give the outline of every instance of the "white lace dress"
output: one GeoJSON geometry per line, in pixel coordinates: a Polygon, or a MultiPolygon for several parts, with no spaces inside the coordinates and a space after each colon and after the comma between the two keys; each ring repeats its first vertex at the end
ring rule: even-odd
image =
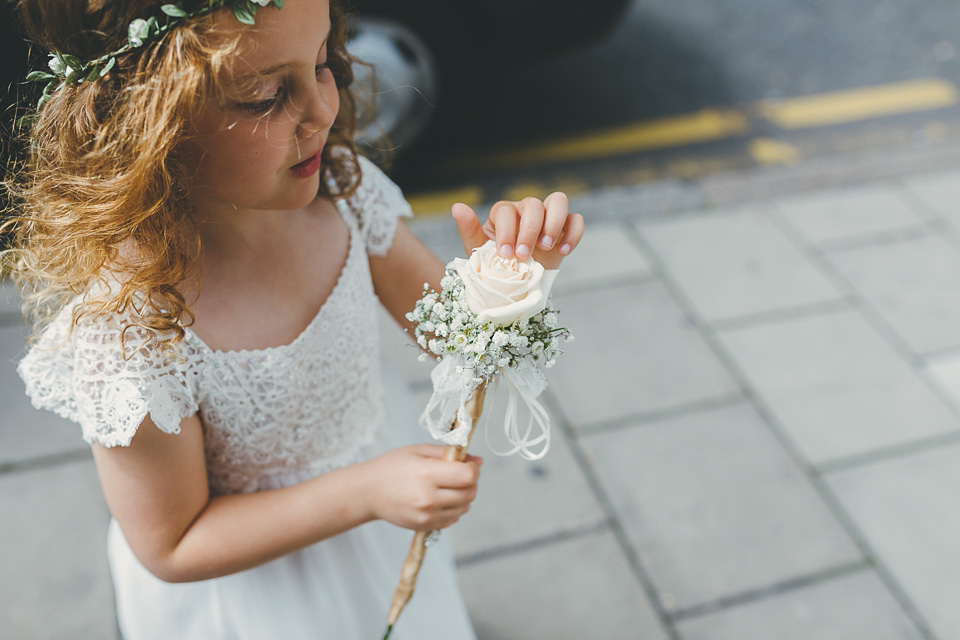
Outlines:
{"type": "MultiPolygon", "coordinates": [[[[356,195],[337,204],[350,230],[351,248],[335,288],[310,325],[289,345],[252,351],[214,351],[189,330],[180,347],[180,361],[170,365],[144,345],[146,333],[129,329],[120,343],[121,316],[83,325],[69,334],[71,309],[67,307],[20,363],[19,372],[36,407],[49,409],[80,424],[86,442],[125,447],[148,412],[161,431],[178,433],[180,419],[198,412],[204,425],[207,470],[212,491],[220,494],[255,491],[286,486],[424,438],[416,425],[417,409],[397,375],[381,377],[375,297],[369,271],[368,254],[383,255],[391,244],[398,216],[411,212],[397,187],[368,160],[361,159],[363,178],[356,195]]],[[[114,520],[109,528],[108,553],[115,586],[119,624],[126,640],[378,640],[384,631],[386,615],[413,533],[378,520],[256,568],[220,578],[195,583],[169,584],[156,579],[136,560],[114,520]]],[[[473,640],[475,636],[459,593],[449,542],[443,539],[429,551],[414,596],[393,633],[394,640],[473,640]]]]}

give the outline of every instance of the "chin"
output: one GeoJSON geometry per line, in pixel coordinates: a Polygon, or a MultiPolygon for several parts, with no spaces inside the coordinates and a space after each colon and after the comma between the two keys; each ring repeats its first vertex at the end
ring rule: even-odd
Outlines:
{"type": "Polygon", "coordinates": [[[305,207],[315,200],[319,195],[319,186],[320,188],[319,175],[296,185],[287,192],[283,205],[276,207],[282,209],[300,209],[305,207]]]}

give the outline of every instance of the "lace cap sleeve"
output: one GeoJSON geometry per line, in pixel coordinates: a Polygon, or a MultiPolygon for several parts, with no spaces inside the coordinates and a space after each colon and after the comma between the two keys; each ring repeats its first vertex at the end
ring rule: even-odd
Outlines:
{"type": "Polygon", "coordinates": [[[50,324],[20,362],[18,372],[25,384],[27,394],[36,408],[50,410],[65,418],[80,424],[84,441],[109,447],[129,445],[139,426],[148,414],[161,430],[168,433],[179,433],[181,420],[198,410],[196,395],[190,384],[187,359],[165,357],[149,340],[148,329],[130,326],[124,333],[121,318],[111,317],[82,322],[71,332],[72,304],[50,324]]]}
{"type": "Polygon", "coordinates": [[[367,252],[372,255],[383,256],[389,251],[395,234],[399,217],[412,217],[413,212],[398,186],[394,183],[369,159],[359,155],[359,164],[362,174],[361,181],[355,193],[347,199],[347,205],[358,218],[361,230],[366,242],[367,252]]]}

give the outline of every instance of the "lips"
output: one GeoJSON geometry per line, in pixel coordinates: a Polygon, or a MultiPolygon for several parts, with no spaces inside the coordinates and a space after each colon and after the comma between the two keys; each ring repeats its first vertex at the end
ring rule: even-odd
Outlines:
{"type": "Polygon", "coordinates": [[[305,160],[291,167],[290,171],[295,177],[306,178],[312,176],[318,171],[321,165],[321,149],[305,160]]]}

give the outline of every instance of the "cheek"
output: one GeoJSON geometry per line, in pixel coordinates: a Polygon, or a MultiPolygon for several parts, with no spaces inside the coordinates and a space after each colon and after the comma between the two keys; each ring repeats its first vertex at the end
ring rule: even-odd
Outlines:
{"type": "Polygon", "coordinates": [[[250,127],[245,123],[236,125],[233,130],[225,130],[198,142],[196,146],[199,152],[196,167],[198,176],[241,176],[245,174],[255,174],[262,164],[283,156],[283,147],[277,138],[278,127],[269,125],[264,121],[250,127]]]}

